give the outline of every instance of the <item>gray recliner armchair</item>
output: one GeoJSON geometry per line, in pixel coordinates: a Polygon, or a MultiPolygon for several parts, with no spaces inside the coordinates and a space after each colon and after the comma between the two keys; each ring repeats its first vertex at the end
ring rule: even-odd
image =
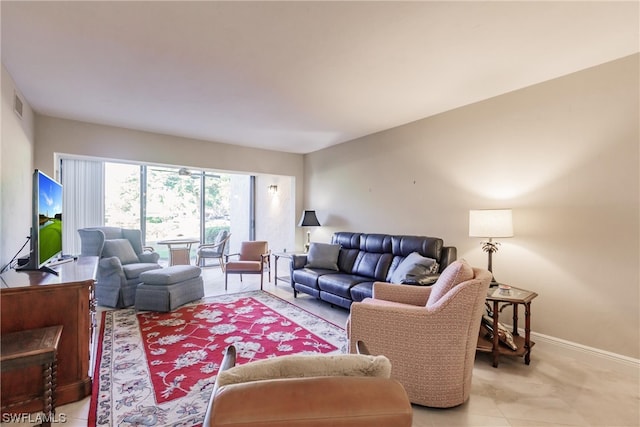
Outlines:
{"type": "Polygon", "coordinates": [[[159,255],[150,248],[142,246],[141,230],[129,229],[117,227],[92,227],[78,230],[81,240],[81,256],[99,256],[99,260],[95,290],[97,305],[116,308],[128,307],[134,305],[136,288],[142,282],[139,278],[140,274],[146,271],[163,268],[158,263],[159,255]]]}

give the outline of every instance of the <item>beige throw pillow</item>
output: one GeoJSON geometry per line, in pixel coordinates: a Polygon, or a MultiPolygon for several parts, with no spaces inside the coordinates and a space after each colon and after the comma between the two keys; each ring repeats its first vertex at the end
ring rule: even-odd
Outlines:
{"type": "Polygon", "coordinates": [[[236,366],[220,373],[217,379],[218,386],[271,379],[330,376],[369,376],[390,378],[391,364],[388,358],[384,356],[378,356],[351,354],[341,354],[339,355],[291,355],[256,361],[243,365],[236,366]]]}

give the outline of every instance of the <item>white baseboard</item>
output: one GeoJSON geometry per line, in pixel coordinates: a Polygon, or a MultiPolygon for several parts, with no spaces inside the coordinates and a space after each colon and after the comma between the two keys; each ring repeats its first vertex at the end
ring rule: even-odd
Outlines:
{"type": "MultiPolygon", "coordinates": [[[[575,359],[581,362],[622,372],[629,375],[640,376],[640,359],[637,359],[584,345],[554,337],[542,334],[531,332],[531,339],[536,343],[536,347],[541,346],[544,350],[552,351],[556,354],[561,354],[575,359]]],[[[524,330],[522,330],[520,335],[524,336],[524,330]]],[[[535,354],[535,346],[532,353],[535,354]]]]}

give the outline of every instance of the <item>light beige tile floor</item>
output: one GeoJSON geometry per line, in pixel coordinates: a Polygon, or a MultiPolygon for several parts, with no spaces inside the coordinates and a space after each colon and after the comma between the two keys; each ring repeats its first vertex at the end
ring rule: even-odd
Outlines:
{"type": "MultiPolygon", "coordinates": [[[[640,426],[640,383],[637,372],[630,374],[628,369],[614,369],[588,364],[554,352],[552,346],[536,345],[532,352],[531,364],[527,367],[520,358],[501,358],[499,368],[493,368],[488,354],[478,354],[475,363],[471,396],[468,402],[458,407],[447,409],[432,409],[414,405],[414,427],[459,426],[501,426],[524,427],[567,426],[595,426],[599,427],[640,426]]],[[[343,326],[348,315],[348,310],[336,308],[303,294],[294,299],[292,290],[288,284],[281,281],[274,287],[273,278],[271,283],[265,283],[266,290],[303,308],[333,323],[343,326]]],[[[87,425],[90,398],[59,407],[57,413],[67,421],[59,425],[78,427],[87,425]]],[[[224,293],[224,281],[219,267],[207,267],[202,270],[205,281],[205,295],[210,296],[224,293]]],[[[259,289],[259,280],[257,276],[244,276],[242,284],[237,276],[230,276],[228,294],[259,289]]],[[[1,426],[24,425],[29,423],[2,423],[1,426]]],[[[535,331],[535,317],[532,324],[535,331]]]]}

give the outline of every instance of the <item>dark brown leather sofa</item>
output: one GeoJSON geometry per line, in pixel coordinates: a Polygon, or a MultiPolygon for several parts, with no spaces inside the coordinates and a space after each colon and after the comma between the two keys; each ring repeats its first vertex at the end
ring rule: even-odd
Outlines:
{"type": "Polygon", "coordinates": [[[332,237],[332,243],[341,245],[337,265],[339,271],[317,268],[307,268],[307,255],[293,255],[290,269],[291,285],[294,290],[294,297],[300,292],[308,294],[337,306],[349,308],[352,302],[358,302],[372,295],[373,283],[377,281],[390,282],[393,273],[403,260],[414,251],[425,257],[435,259],[439,267],[437,271],[441,272],[458,257],[456,247],[444,246],[443,239],[431,237],[404,235],[371,234],[348,232],[337,232],[332,237]]]}

